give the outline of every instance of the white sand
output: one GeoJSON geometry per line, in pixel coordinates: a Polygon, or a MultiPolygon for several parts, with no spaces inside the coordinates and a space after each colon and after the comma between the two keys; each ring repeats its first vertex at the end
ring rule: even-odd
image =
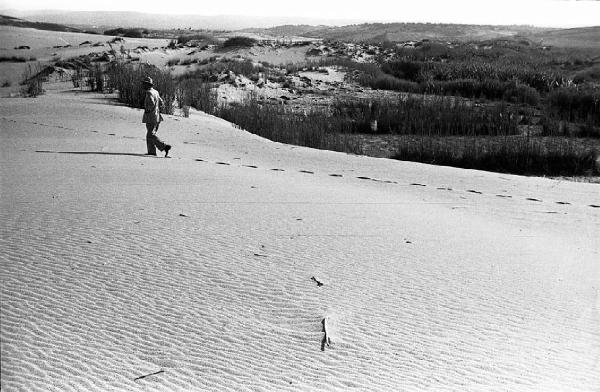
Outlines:
{"type": "Polygon", "coordinates": [[[352,390],[371,391],[594,391],[600,384],[600,245],[598,240],[600,213],[599,185],[554,181],[369,158],[277,144],[246,133],[221,120],[196,112],[188,119],[169,115],[160,132],[173,147],[172,160],[131,155],[146,152],[140,110],[110,105],[100,94],[56,92],[34,99],[0,99],[1,158],[1,390],[6,391],[241,391],[352,390]],[[322,319],[326,318],[331,342],[322,349],[322,319]]]}
{"type": "MultiPolygon", "coordinates": [[[[22,57],[36,60],[25,62],[0,62],[0,86],[8,82],[10,87],[0,87],[0,97],[5,97],[17,94],[21,88],[19,83],[23,81],[26,70],[30,67],[53,65],[57,60],[69,60],[86,54],[109,52],[111,48],[107,43],[116,37],[107,35],[48,31],[10,26],[0,26],[0,56],[7,57],[22,57]],[[31,50],[18,50],[14,47],[29,46],[31,50]],[[105,46],[91,46],[100,42],[105,46]],[[80,45],[85,42],[91,42],[92,44],[80,45]],[[56,49],[55,46],[62,46],[56,49]]],[[[170,43],[168,39],[125,38],[122,42],[113,43],[112,46],[118,54],[121,47],[130,53],[132,57],[138,57],[140,61],[163,66],[167,61],[168,57],[163,50],[139,51],[141,54],[136,53],[136,48],[143,46],[153,49],[163,47],[170,43]]]]}
{"type": "MultiPolygon", "coordinates": [[[[102,52],[111,50],[107,42],[116,37],[99,34],[94,34],[63,32],[57,32],[10,26],[0,26],[0,54],[6,56],[35,56],[41,61],[46,61],[51,59],[54,53],[58,54],[65,59],[95,52],[102,52]],[[98,43],[103,43],[106,45],[94,47],[88,44],[80,45],[85,42],[98,43]],[[15,50],[14,48],[23,45],[29,46],[31,50],[15,50]],[[67,48],[56,48],[53,46],[64,46],[71,45],[67,48]]],[[[139,46],[158,47],[166,46],[170,40],[166,39],[131,38],[125,37],[122,42],[112,43],[113,48],[118,52],[122,45],[125,49],[132,49],[139,46]]]]}

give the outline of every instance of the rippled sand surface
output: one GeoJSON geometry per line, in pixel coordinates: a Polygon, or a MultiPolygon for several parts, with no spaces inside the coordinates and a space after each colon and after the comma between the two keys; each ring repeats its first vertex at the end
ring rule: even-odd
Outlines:
{"type": "Polygon", "coordinates": [[[597,391],[600,385],[600,207],[599,185],[529,178],[354,156],[271,143],[200,112],[188,119],[169,115],[159,132],[173,147],[171,159],[145,157],[144,129],[139,111],[114,105],[101,95],[52,92],[36,99],[4,99],[0,101],[1,169],[1,390],[6,391],[441,391],[597,391]]]}

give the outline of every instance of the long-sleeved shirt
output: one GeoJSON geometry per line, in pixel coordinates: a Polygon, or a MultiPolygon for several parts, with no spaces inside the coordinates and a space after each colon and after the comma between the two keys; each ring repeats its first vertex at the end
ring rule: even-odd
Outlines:
{"type": "Polygon", "coordinates": [[[146,91],[144,103],[144,112],[142,122],[145,123],[158,123],[161,121],[160,110],[160,105],[163,104],[163,101],[159,94],[157,90],[151,88],[146,91]]]}

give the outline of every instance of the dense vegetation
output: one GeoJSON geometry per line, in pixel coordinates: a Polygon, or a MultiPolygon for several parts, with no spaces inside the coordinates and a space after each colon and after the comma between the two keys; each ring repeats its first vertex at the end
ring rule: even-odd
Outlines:
{"type": "Polygon", "coordinates": [[[484,99],[536,106],[543,104],[547,116],[554,119],[583,123],[587,126],[600,127],[600,68],[595,64],[594,53],[583,50],[545,50],[526,41],[493,41],[474,44],[465,44],[454,47],[428,42],[416,48],[396,48],[391,59],[383,60],[373,64],[359,64],[347,61],[343,64],[360,72],[356,78],[359,83],[373,88],[418,93],[459,96],[474,99],[484,99]]]}
{"type": "MultiPolygon", "coordinates": [[[[598,152],[581,138],[600,138],[600,118],[599,71],[593,57],[585,51],[546,51],[525,42],[470,44],[452,46],[428,43],[409,49],[386,45],[374,62],[359,62],[339,56],[301,64],[275,65],[236,58],[213,57],[193,61],[197,66],[185,75],[174,78],[167,71],[141,64],[111,63],[105,71],[108,82],[96,76],[96,84],[118,90],[120,101],[139,108],[143,94],[139,81],[145,74],[153,77],[157,88],[167,103],[165,111],[171,113],[176,105],[194,107],[232,122],[249,131],[276,141],[318,148],[357,153],[362,151],[360,135],[396,135],[402,142],[397,148],[394,158],[437,164],[523,174],[548,175],[596,175],[598,152]],[[301,70],[317,70],[326,65],[337,65],[346,69],[350,79],[372,88],[399,91],[388,98],[332,98],[329,105],[298,110],[290,105],[279,104],[251,95],[244,102],[227,104],[217,98],[214,88],[218,83],[236,83],[237,74],[257,83],[272,82],[292,90],[291,77],[301,70]]],[[[254,40],[234,36],[223,47],[254,45],[254,40]]],[[[172,60],[169,65],[192,64],[191,58],[172,60]]],[[[203,40],[205,36],[188,36],[180,41],[203,40]]]]}

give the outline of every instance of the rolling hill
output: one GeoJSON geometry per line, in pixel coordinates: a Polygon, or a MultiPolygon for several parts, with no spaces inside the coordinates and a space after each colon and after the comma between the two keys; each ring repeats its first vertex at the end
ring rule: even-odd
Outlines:
{"type": "Polygon", "coordinates": [[[66,32],[84,32],[77,28],[66,26],[61,24],[44,22],[34,22],[25,20],[18,18],[5,15],[0,15],[0,25],[9,26],[21,27],[26,28],[32,28],[40,30],[44,30],[66,32]]]}

